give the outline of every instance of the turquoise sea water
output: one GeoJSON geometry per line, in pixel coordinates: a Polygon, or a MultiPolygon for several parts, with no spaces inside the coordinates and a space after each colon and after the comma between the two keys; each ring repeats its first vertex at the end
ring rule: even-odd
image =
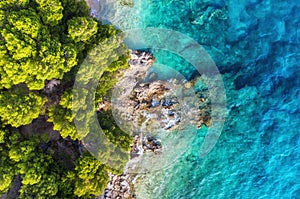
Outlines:
{"type": "MultiPolygon", "coordinates": [[[[136,0],[133,8],[125,7],[115,3],[102,1],[102,10],[98,12],[100,16],[123,30],[149,27],[166,28],[180,32],[194,39],[205,48],[216,64],[222,76],[226,92],[228,115],[220,137],[215,147],[207,156],[199,159],[199,152],[206,129],[199,130],[196,136],[176,163],[167,168],[146,174],[138,183],[137,190],[137,196],[144,199],[153,198],[158,199],[163,198],[172,199],[233,198],[300,199],[300,65],[300,1],[296,0],[279,1],[265,0],[215,1],[203,0],[136,0]]],[[[190,65],[181,62],[170,53],[154,51],[158,62],[175,68],[187,77],[193,70],[190,65]]]]}

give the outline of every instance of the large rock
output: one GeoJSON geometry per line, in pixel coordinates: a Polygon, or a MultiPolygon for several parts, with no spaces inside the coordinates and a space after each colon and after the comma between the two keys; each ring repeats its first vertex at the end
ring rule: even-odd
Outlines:
{"type": "Polygon", "coordinates": [[[150,80],[145,80],[146,74],[154,61],[153,56],[149,53],[133,51],[131,54],[130,68],[124,71],[124,75],[115,88],[113,93],[112,100],[114,117],[121,127],[126,131],[134,134],[138,134],[142,132],[147,134],[153,136],[157,130],[174,130],[184,125],[188,122],[190,122],[198,128],[203,124],[209,124],[210,117],[206,114],[204,118],[202,112],[209,112],[210,107],[208,101],[204,99],[207,95],[206,91],[198,92],[196,93],[194,89],[195,82],[200,80],[198,77],[190,81],[173,79],[165,80],[155,80],[155,78],[150,78],[150,80]]]}

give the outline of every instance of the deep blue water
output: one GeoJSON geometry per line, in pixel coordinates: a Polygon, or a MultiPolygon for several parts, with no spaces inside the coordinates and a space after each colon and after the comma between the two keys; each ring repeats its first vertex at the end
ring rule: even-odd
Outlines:
{"type": "MultiPolygon", "coordinates": [[[[139,198],[197,199],[208,198],[231,198],[300,199],[300,63],[300,1],[296,0],[278,1],[266,0],[218,1],[202,0],[144,0],[135,2],[135,7],[127,8],[134,14],[124,17],[125,22],[120,25],[122,13],[114,13],[118,20],[107,18],[114,24],[122,29],[153,27],[166,28],[180,32],[194,39],[205,48],[216,64],[222,76],[226,92],[228,115],[221,135],[215,147],[207,156],[199,159],[199,152],[205,130],[199,130],[189,150],[179,158],[175,164],[166,169],[148,174],[140,183],[137,194],[139,198]]],[[[186,76],[193,70],[189,64],[185,64],[170,55],[156,52],[157,62],[169,65],[177,69],[186,76]]]]}

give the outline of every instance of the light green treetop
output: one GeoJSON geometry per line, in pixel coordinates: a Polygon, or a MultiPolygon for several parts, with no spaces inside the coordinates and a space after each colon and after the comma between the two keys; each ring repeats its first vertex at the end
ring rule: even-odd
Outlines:
{"type": "Polygon", "coordinates": [[[3,123],[12,125],[13,127],[17,127],[31,123],[33,119],[38,118],[39,114],[43,112],[43,106],[47,100],[44,98],[34,93],[30,92],[24,87],[15,87],[7,91],[0,91],[0,116],[3,123]]]}

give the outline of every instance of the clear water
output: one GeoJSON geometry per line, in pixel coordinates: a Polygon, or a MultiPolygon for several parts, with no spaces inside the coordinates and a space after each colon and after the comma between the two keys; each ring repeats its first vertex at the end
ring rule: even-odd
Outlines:
{"type": "MultiPolygon", "coordinates": [[[[300,199],[300,66],[300,1],[296,0],[279,1],[261,0],[222,1],[198,0],[136,0],[133,7],[124,7],[115,2],[108,2],[102,1],[102,10],[98,13],[101,18],[109,21],[124,30],[135,28],[155,27],[172,29],[189,36],[201,44],[213,59],[222,75],[226,92],[229,113],[221,135],[215,147],[207,156],[199,159],[199,151],[207,129],[199,130],[197,134],[187,147],[187,151],[170,167],[146,174],[137,183],[137,198],[147,199],[155,198],[180,199],[225,198],[296,199],[300,199]]],[[[158,61],[178,69],[185,76],[184,71],[194,71],[189,64],[180,64],[180,59],[174,59],[172,54],[155,52],[158,61]]],[[[152,164],[161,164],[157,162],[152,164]]]]}

